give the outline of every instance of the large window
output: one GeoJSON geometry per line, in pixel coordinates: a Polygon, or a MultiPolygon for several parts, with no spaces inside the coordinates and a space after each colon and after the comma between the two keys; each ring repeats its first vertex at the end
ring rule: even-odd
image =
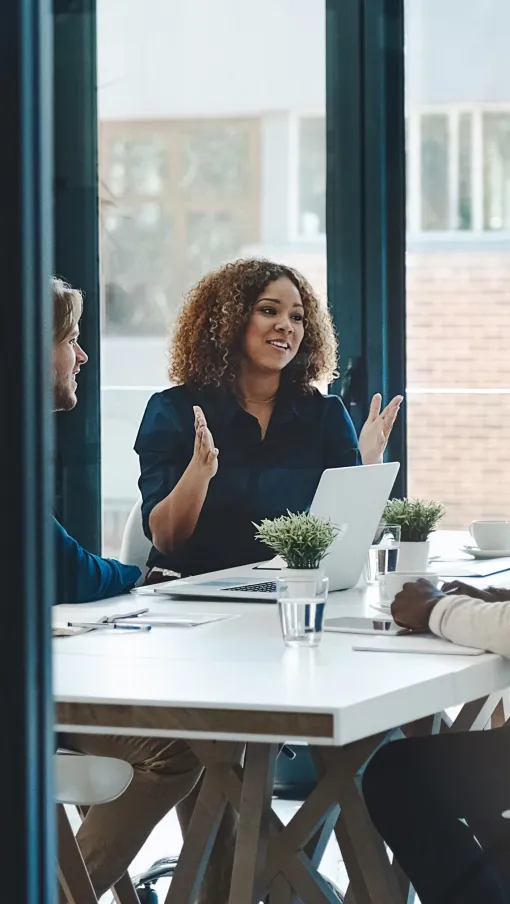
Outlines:
{"type": "Polygon", "coordinates": [[[324,299],[326,290],[325,215],[325,44],[324,3],[313,0],[261,0],[256,6],[224,0],[188,0],[179,4],[161,0],[98,0],[98,53],[102,302],[102,476],[104,511],[104,548],[109,555],[118,553],[126,517],[137,496],[138,460],[131,450],[149,395],[167,385],[166,360],[167,336],[184,293],[208,270],[237,257],[257,253],[300,267],[324,299]]]}
{"type": "Polygon", "coordinates": [[[408,0],[406,5],[407,29],[408,207],[407,300],[407,382],[409,489],[412,494],[444,501],[447,511],[445,526],[462,528],[475,518],[510,517],[510,482],[507,475],[510,456],[510,247],[510,84],[505,74],[510,53],[510,6],[502,0],[474,4],[466,16],[466,7],[457,0],[408,0]]]}
{"type": "MultiPolygon", "coordinates": [[[[510,105],[497,108],[490,106],[445,106],[438,104],[423,111],[409,110],[410,123],[408,149],[408,170],[418,176],[408,184],[408,207],[411,232],[418,233],[468,231],[490,234],[505,232],[510,233],[510,105]]],[[[409,3],[410,15],[413,16],[413,5],[409,3]]]]}
{"type": "Polygon", "coordinates": [[[260,119],[253,119],[183,120],[145,123],[138,121],[101,123],[101,200],[105,318],[105,332],[115,335],[156,335],[169,326],[169,318],[183,293],[205,272],[237,254],[240,248],[259,241],[260,119]]]}

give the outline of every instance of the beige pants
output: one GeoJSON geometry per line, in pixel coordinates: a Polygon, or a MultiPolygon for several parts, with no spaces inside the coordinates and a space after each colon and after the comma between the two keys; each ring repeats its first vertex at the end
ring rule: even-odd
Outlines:
{"type": "MultiPolygon", "coordinates": [[[[60,737],[61,746],[86,754],[119,758],[129,763],[134,769],[133,779],[124,794],[115,801],[90,808],[77,834],[77,840],[98,898],[108,890],[126,871],[153,829],[172,808],[177,806],[177,814],[184,835],[190,821],[197,792],[195,788],[202,771],[202,766],[188,745],[183,740],[76,734],[67,734],[60,737]]],[[[197,904],[227,904],[235,838],[235,819],[230,809],[225,815],[202,886],[197,904]]],[[[168,850],[163,855],[174,856],[176,851],[168,850]]]]}

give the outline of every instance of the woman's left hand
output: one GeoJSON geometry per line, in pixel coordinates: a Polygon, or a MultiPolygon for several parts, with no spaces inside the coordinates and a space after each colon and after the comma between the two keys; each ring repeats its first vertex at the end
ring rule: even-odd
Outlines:
{"type": "Polygon", "coordinates": [[[396,396],[381,412],[382,396],[378,393],[372,398],[369,415],[361,431],[359,438],[359,449],[363,465],[382,463],[385,450],[400,407],[403,400],[403,396],[396,396]]]}

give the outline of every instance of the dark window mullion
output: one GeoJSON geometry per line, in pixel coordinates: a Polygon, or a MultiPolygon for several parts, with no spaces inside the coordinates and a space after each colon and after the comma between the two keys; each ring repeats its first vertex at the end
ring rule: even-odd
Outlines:
{"type": "MultiPolygon", "coordinates": [[[[354,366],[350,410],[358,430],[366,416],[372,393],[382,391],[385,401],[405,390],[405,163],[403,0],[326,0],[327,58],[327,217],[328,295],[339,337],[341,372],[345,376],[346,368],[354,366]]],[[[403,494],[406,489],[406,411],[402,411],[392,434],[387,457],[401,462],[401,470],[395,488],[396,493],[403,494]]]]}
{"type": "Polygon", "coordinates": [[[99,219],[98,201],[97,140],[96,20],[94,0],[55,0],[54,55],[55,111],[54,119],[55,147],[55,268],[57,274],[85,292],[85,303],[81,326],[82,341],[90,360],[79,377],[79,404],[75,410],[57,417],[56,508],[67,530],[92,552],[101,553],[100,316],[99,258],[98,241],[99,219]]]}
{"type": "Polygon", "coordinates": [[[328,298],[339,340],[341,378],[333,388],[343,395],[357,428],[361,428],[366,412],[365,399],[366,395],[363,356],[363,305],[364,289],[363,256],[362,152],[361,139],[362,98],[360,81],[362,26],[359,0],[326,0],[326,136],[327,158],[326,187],[326,226],[328,298]]]}

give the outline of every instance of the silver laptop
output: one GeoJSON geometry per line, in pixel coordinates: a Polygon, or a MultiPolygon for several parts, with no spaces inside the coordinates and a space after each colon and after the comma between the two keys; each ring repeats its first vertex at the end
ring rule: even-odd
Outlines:
{"type": "MultiPolygon", "coordinates": [[[[398,462],[377,465],[332,469],[323,472],[310,509],[313,514],[330,520],[340,530],[324,562],[324,573],[329,579],[330,592],[353,588],[359,580],[372,542],[399,469],[398,462]]],[[[276,601],[276,578],[283,564],[272,560],[225,571],[197,576],[140,589],[140,592],[161,594],[167,596],[234,600],[263,600],[269,602],[276,601]]]]}

